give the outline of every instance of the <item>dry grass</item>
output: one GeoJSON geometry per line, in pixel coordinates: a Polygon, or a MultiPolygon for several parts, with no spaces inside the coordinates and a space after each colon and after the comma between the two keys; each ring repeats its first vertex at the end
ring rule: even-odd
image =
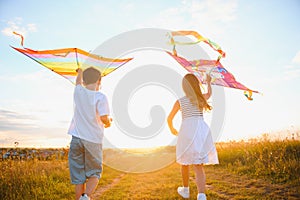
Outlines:
{"type": "Polygon", "coordinates": [[[21,199],[69,199],[70,195],[72,195],[73,189],[70,183],[69,179],[69,175],[67,167],[67,163],[64,161],[54,161],[50,162],[42,161],[28,161],[24,162],[8,160],[6,161],[0,162],[1,170],[0,177],[1,175],[0,184],[0,199],[5,199],[9,200],[12,199],[16,200],[21,199]]]}
{"type": "MultiPolygon", "coordinates": [[[[279,141],[258,140],[249,142],[242,142],[222,143],[217,145],[220,161],[220,165],[206,167],[207,181],[207,191],[208,199],[300,199],[299,191],[300,185],[299,175],[300,142],[295,140],[289,141],[279,141]]],[[[0,164],[1,169],[0,174],[0,199],[8,200],[39,199],[73,199],[73,193],[74,187],[70,183],[67,161],[2,161],[0,164]]],[[[181,185],[180,166],[175,163],[167,167],[154,172],[146,173],[127,173],[118,171],[105,166],[103,175],[93,199],[181,199],[176,192],[176,188],[181,185]]],[[[191,180],[190,184],[191,192],[191,198],[196,198],[197,191],[194,182],[194,175],[191,170],[191,180]]],[[[160,160],[155,160],[152,156],[147,164],[157,164],[160,160]]],[[[124,158],[121,159],[119,154],[118,160],[125,164],[128,160],[124,158]]],[[[107,155],[113,159],[117,155],[107,155]]]]}
{"type": "Polygon", "coordinates": [[[241,142],[221,143],[217,144],[221,166],[225,167],[237,173],[242,174],[247,174],[258,178],[262,178],[270,180],[274,183],[299,183],[300,167],[300,141],[294,140],[275,141],[263,140],[254,140],[250,142],[241,142]]]}

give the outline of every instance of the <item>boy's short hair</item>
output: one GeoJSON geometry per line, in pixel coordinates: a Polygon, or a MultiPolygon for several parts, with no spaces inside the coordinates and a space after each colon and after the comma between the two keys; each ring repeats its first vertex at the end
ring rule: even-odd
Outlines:
{"type": "Polygon", "coordinates": [[[86,69],[83,72],[83,80],[85,85],[96,83],[99,80],[101,80],[101,72],[95,68],[94,67],[90,67],[86,69]]]}

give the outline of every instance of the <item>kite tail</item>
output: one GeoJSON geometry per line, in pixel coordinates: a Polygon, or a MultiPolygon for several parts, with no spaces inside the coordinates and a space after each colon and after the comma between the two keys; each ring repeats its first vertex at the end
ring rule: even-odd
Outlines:
{"type": "Polygon", "coordinates": [[[220,61],[220,59],[225,57],[226,54],[225,53],[218,44],[214,42],[209,39],[204,37],[195,31],[174,31],[168,34],[168,35],[170,39],[170,44],[173,45],[173,53],[176,57],[177,55],[177,53],[175,47],[176,44],[181,45],[191,45],[203,42],[210,46],[211,48],[219,53],[219,55],[217,59],[217,63],[216,64],[220,61]],[[183,42],[175,41],[174,37],[176,36],[192,36],[197,40],[193,42],[183,42]]]}
{"type": "Polygon", "coordinates": [[[253,100],[252,95],[252,91],[250,90],[246,91],[244,91],[244,94],[248,100],[253,100]]]}
{"type": "Polygon", "coordinates": [[[13,34],[17,35],[17,36],[21,37],[21,43],[20,43],[23,48],[24,46],[23,47],[24,43],[24,39],[23,35],[18,33],[14,31],[13,30],[13,34]]]}
{"type": "Polygon", "coordinates": [[[177,56],[176,45],[175,41],[171,33],[167,33],[167,37],[168,36],[170,40],[169,44],[172,45],[173,45],[173,55],[176,56],[177,56]]]}

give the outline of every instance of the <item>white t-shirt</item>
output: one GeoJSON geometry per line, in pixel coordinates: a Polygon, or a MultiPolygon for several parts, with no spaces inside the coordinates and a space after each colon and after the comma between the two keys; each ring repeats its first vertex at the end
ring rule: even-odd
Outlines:
{"type": "Polygon", "coordinates": [[[102,93],[98,91],[93,91],[87,89],[81,85],[76,85],[74,93],[74,114],[68,133],[76,137],[86,140],[90,142],[102,144],[104,129],[103,124],[100,119],[100,116],[109,115],[110,113],[107,97],[102,93]]]}

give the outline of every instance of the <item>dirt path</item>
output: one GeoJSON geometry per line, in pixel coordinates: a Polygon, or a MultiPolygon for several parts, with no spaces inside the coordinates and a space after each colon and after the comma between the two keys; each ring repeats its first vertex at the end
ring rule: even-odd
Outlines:
{"type": "Polygon", "coordinates": [[[123,173],[121,174],[117,177],[114,179],[113,180],[111,183],[103,187],[99,187],[94,193],[92,197],[94,199],[99,199],[102,194],[111,189],[120,182],[122,178],[127,174],[123,173]]]}
{"type": "MultiPolygon", "coordinates": [[[[251,199],[282,199],[293,200],[300,199],[299,189],[295,183],[294,186],[286,184],[275,184],[270,181],[251,177],[244,175],[238,175],[220,167],[206,167],[207,191],[206,189],[207,199],[219,200],[218,199],[224,200],[251,199]]],[[[103,187],[99,187],[95,192],[93,196],[93,200],[108,199],[182,199],[176,194],[176,189],[180,183],[181,179],[179,171],[180,168],[177,164],[153,173],[137,174],[130,174],[122,173],[115,178],[107,185],[103,187]]],[[[190,183],[191,193],[191,199],[197,195],[197,190],[194,181],[194,173],[191,173],[191,179],[190,183]]]]}

